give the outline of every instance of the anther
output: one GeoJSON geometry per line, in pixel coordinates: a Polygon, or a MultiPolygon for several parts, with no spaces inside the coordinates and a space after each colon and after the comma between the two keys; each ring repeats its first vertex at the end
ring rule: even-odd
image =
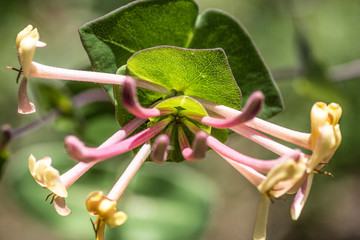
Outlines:
{"type": "Polygon", "coordinates": [[[318,170],[314,169],[313,172],[316,173],[326,175],[331,177],[335,177],[334,176],[331,172],[318,170]]]}
{"type": "Polygon", "coordinates": [[[15,71],[19,73],[18,74],[16,80],[17,85],[18,83],[18,82],[22,72],[23,72],[22,69],[22,67],[19,69],[9,66],[7,66],[7,68],[15,71]]]}

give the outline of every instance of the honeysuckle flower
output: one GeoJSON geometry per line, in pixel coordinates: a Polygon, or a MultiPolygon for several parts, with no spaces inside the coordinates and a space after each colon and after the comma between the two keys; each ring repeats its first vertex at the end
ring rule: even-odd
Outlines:
{"type": "Polygon", "coordinates": [[[338,104],[334,103],[327,105],[323,102],[319,102],[314,104],[311,110],[311,135],[310,142],[313,153],[308,159],[305,180],[297,192],[294,199],[291,209],[291,215],[293,220],[297,220],[299,217],[305,204],[309,194],[314,175],[316,173],[328,162],[341,143],[341,135],[340,128],[338,123],[342,114],[342,109],[338,104]]]}
{"type": "MultiPolygon", "coordinates": [[[[29,25],[17,34],[16,44],[18,59],[21,67],[20,70],[10,67],[9,68],[19,72],[18,79],[21,73],[24,76],[21,81],[18,92],[18,113],[27,114],[35,112],[35,105],[28,100],[27,87],[28,78],[32,77],[65,80],[93,82],[107,84],[123,84],[126,78],[126,76],[112,74],[73,70],[53,67],[48,66],[34,62],[33,59],[35,53],[36,47],[43,47],[47,45],[39,40],[39,35],[38,30],[31,25],[29,25]]],[[[137,87],[138,86],[166,94],[170,93],[167,89],[159,85],[150,82],[137,79],[135,79],[137,87]]]]}
{"type": "Polygon", "coordinates": [[[105,223],[110,227],[115,227],[123,224],[127,220],[127,216],[124,212],[116,210],[116,206],[117,202],[120,198],[128,185],[142,164],[143,164],[150,154],[151,150],[151,146],[147,141],[141,148],[119,179],[113,187],[107,196],[105,197],[101,191],[91,193],[88,197],[86,201],[86,206],[89,213],[93,215],[97,216],[94,226],[96,237],[97,240],[101,240],[104,239],[104,235],[105,223]]]}
{"type": "Polygon", "coordinates": [[[341,142],[341,135],[340,128],[338,123],[342,113],[342,109],[338,104],[334,103],[327,105],[323,102],[319,102],[314,104],[311,111],[311,135],[310,142],[313,153],[309,161],[307,171],[308,173],[315,169],[316,169],[322,165],[327,163],[337,149],[341,142]]]}
{"type": "Polygon", "coordinates": [[[52,161],[50,157],[45,157],[37,161],[33,155],[30,155],[28,161],[29,169],[31,174],[39,185],[50,190],[54,195],[52,199],[51,203],[54,203],[54,207],[58,214],[64,216],[69,215],[72,211],[66,206],[65,199],[68,195],[65,184],[61,180],[59,171],[51,166],[51,161],[52,161]]]}
{"type": "Polygon", "coordinates": [[[113,200],[108,199],[101,191],[96,191],[98,192],[93,192],[88,195],[86,202],[86,207],[89,213],[98,217],[95,223],[96,227],[96,232],[100,231],[98,235],[103,234],[103,230],[101,230],[105,225],[102,223],[106,223],[110,227],[115,227],[123,224],[127,219],[127,215],[121,211],[117,211],[116,206],[117,202],[113,200]]]}
{"type": "Polygon", "coordinates": [[[29,100],[27,94],[27,80],[29,76],[31,64],[35,51],[36,47],[44,45],[39,44],[39,34],[36,28],[34,29],[32,25],[28,25],[25,29],[18,33],[16,40],[16,44],[18,59],[21,67],[19,72],[22,72],[24,76],[20,84],[18,92],[18,112],[23,114],[35,112],[35,108],[33,104],[29,100]]]}
{"type": "Polygon", "coordinates": [[[52,167],[51,165],[51,161],[52,161],[50,157],[45,157],[37,161],[35,157],[31,154],[28,161],[29,167],[29,169],[31,174],[39,185],[50,190],[58,196],[63,197],[67,197],[67,193],[65,185],[61,182],[60,177],[59,171],[52,167]]]}
{"type": "Polygon", "coordinates": [[[257,187],[259,191],[262,195],[259,205],[255,227],[254,232],[254,239],[266,239],[266,229],[270,199],[272,197],[278,198],[289,191],[304,175],[306,168],[306,164],[303,157],[299,157],[298,159],[294,159],[290,158],[275,166],[269,171],[266,177],[257,187]]]}
{"type": "Polygon", "coordinates": [[[65,137],[65,146],[69,156],[80,162],[60,176],[59,172],[51,167],[49,157],[38,161],[33,156],[29,162],[30,171],[38,183],[52,191],[55,195],[54,200],[60,208],[66,205],[64,200],[66,189],[69,187],[95,164],[126,152],[140,148],[133,160],[106,197],[100,192],[95,192],[89,195],[86,204],[88,211],[97,217],[94,228],[98,239],[104,239],[105,224],[114,227],[123,224],[127,217],[123,212],[116,210],[116,204],[132,178],[149,156],[154,162],[162,163],[168,160],[171,151],[179,150],[185,160],[192,161],[204,158],[209,147],[233,166],[251,183],[256,186],[262,196],[259,207],[254,239],[265,239],[269,203],[272,198],[278,198],[285,194],[297,193],[291,211],[292,219],[298,218],[308,196],[313,176],[329,161],[341,142],[341,135],[338,123],[341,115],[341,107],[335,104],[316,103],[311,112],[311,133],[303,133],[285,128],[255,117],[261,108],[265,96],[258,90],[251,95],[242,111],[237,110],[194,96],[188,96],[178,89],[168,89],[161,85],[128,76],[96,72],[72,70],[47,66],[32,61],[36,47],[42,46],[37,30],[29,26],[18,34],[16,42],[21,69],[19,71],[24,77],[19,88],[19,111],[25,113],[34,112],[34,106],[29,101],[26,90],[27,79],[31,77],[91,82],[105,84],[122,85],[122,99],[118,99],[128,111],[136,117],[101,145],[97,148],[87,147],[81,140],[74,136],[65,137]],[[234,150],[214,137],[212,132],[213,128],[228,128],[279,155],[279,157],[271,160],[256,159],[234,150]],[[138,100],[136,86],[159,93],[164,96],[149,104],[151,107],[143,107],[138,100]],[[312,151],[311,156],[277,142],[263,133],[312,151]],[[184,109],[181,104],[189,100],[193,104],[184,109]],[[130,135],[141,126],[142,130],[130,135]],[[194,139],[191,147],[188,139],[194,139]],[[62,184],[60,189],[56,184],[62,184]]]}

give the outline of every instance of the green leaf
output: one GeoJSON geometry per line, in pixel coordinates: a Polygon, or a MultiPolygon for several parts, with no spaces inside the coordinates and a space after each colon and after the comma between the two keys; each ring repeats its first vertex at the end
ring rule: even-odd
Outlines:
{"type": "MultiPolygon", "coordinates": [[[[261,56],[257,50],[249,35],[237,20],[228,14],[217,10],[207,10],[197,18],[198,8],[194,1],[188,0],[148,0],[146,1],[137,1],[112,12],[99,19],[84,25],[79,31],[84,47],[88,54],[94,70],[97,71],[114,73],[119,67],[124,65],[129,57],[134,53],[142,49],[164,45],[198,49],[221,48],[225,50],[233,74],[243,94],[243,106],[252,92],[259,89],[265,94],[265,103],[259,117],[268,118],[281,111],[283,107],[281,96],[261,56]]],[[[164,63],[168,60],[164,58],[164,63]]]]}
{"type": "Polygon", "coordinates": [[[230,65],[233,74],[243,94],[243,106],[251,93],[257,90],[261,90],[265,96],[265,101],[260,116],[266,118],[273,116],[283,109],[283,105],[279,91],[271,76],[270,72],[247,32],[237,19],[222,11],[210,9],[204,12],[197,19],[193,38],[189,47],[192,48],[215,48],[220,47],[224,49],[230,65]]]}
{"type": "Polygon", "coordinates": [[[161,85],[171,90],[175,90],[178,95],[184,95],[198,97],[240,110],[241,94],[237,85],[233,77],[227,61],[225,53],[222,49],[216,49],[198,50],[179,48],[174,47],[162,46],[139,51],[130,58],[127,63],[127,74],[161,85]]]}
{"type": "Polygon", "coordinates": [[[191,0],[157,0],[155,1],[136,1],[118,9],[96,20],[82,26],[79,30],[80,36],[84,47],[88,53],[92,65],[95,71],[115,73],[118,68],[126,63],[127,59],[133,54],[138,51],[147,48],[162,45],[167,45],[183,47],[187,46],[192,37],[194,24],[198,13],[198,6],[191,0]]]}

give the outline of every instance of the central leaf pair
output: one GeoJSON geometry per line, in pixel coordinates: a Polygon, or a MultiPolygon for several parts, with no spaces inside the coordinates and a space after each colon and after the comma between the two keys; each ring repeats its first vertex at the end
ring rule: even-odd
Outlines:
{"type": "MultiPolygon", "coordinates": [[[[222,49],[206,50],[194,50],[163,46],[140,51],[132,56],[128,61],[126,66],[121,67],[117,73],[120,74],[129,75],[161,85],[165,87],[173,94],[177,96],[181,95],[192,96],[201,98],[237,109],[241,109],[241,94],[229,68],[225,55],[222,49]]],[[[139,89],[138,93],[140,103],[147,107],[154,104],[158,101],[171,97],[147,90],[139,89]]],[[[122,106],[120,91],[122,86],[114,86],[118,121],[121,125],[126,124],[130,117],[126,116],[125,112],[122,106]]]]}
{"type": "MultiPolygon", "coordinates": [[[[265,118],[270,117],[282,110],[282,101],[279,93],[264,62],[246,31],[237,20],[228,14],[218,10],[207,10],[198,16],[198,7],[194,0],[147,0],[133,2],[81,27],[79,31],[83,45],[89,56],[92,66],[95,71],[115,73],[117,69],[126,64],[130,64],[128,60],[133,54],[144,49],[165,45],[195,49],[211,49],[222,48],[225,52],[235,79],[242,92],[243,106],[252,92],[259,90],[265,94],[265,101],[260,116],[265,118]]],[[[227,89],[223,93],[224,87],[217,86],[225,79],[215,82],[211,80],[223,74],[216,71],[223,69],[225,65],[221,66],[227,60],[219,50],[206,52],[199,56],[200,62],[191,62],[191,56],[183,57],[187,54],[180,53],[175,56],[169,49],[162,57],[162,63],[157,66],[149,60],[141,60],[146,65],[140,66],[140,60],[136,60],[138,65],[133,71],[128,65],[128,74],[138,74],[139,68],[143,68],[154,73],[156,77],[168,76],[167,82],[157,79],[169,87],[178,91],[184,91],[192,95],[200,93],[199,89],[203,88],[201,97],[215,102],[220,99],[218,103],[239,109],[239,100],[233,96],[226,101],[229,91],[238,91],[238,87],[234,85],[236,90],[227,89]],[[208,75],[202,74],[201,69],[207,66],[214,66],[213,60],[218,61],[215,68],[209,69],[208,75]],[[172,78],[174,74],[179,77],[179,71],[183,71],[182,78],[179,84],[172,78]],[[217,91],[213,92],[207,90],[213,83],[217,91]],[[191,88],[182,83],[194,80],[191,88]],[[200,77],[204,77],[201,86],[200,77]]],[[[148,99],[142,99],[142,103],[150,103],[158,98],[149,92],[148,99]]],[[[155,81],[155,76],[147,80],[155,81]]]]}

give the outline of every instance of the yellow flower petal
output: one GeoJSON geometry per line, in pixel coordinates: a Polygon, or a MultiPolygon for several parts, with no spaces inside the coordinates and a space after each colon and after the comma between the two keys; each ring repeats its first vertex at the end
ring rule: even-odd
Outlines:
{"type": "Polygon", "coordinates": [[[28,25],[28,26],[23,29],[23,30],[18,33],[16,40],[16,48],[18,49],[20,45],[20,43],[25,37],[29,36],[32,30],[33,30],[33,26],[32,25],[28,25]]]}
{"type": "Polygon", "coordinates": [[[127,214],[121,211],[118,211],[114,210],[113,214],[108,218],[106,222],[109,227],[114,227],[122,225],[126,221],[128,217],[127,214]]]}
{"type": "Polygon", "coordinates": [[[35,173],[35,169],[36,159],[32,154],[29,156],[28,163],[29,169],[32,176],[34,177],[35,173]]]}
{"type": "Polygon", "coordinates": [[[65,185],[64,185],[60,179],[60,175],[59,171],[50,166],[48,166],[48,168],[44,170],[43,177],[44,175],[44,183],[47,187],[47,188],[58,196],[63,198],[68,196],[65,185]]]}
{"type": "Polygon", "coordinates": [[[258,186],[258,190],[263,194],[268,193],[275,197],[279,197],[284,194],[289,190],[301,179],[305,172],[305,164],[302,158],[297,162],[292,159],[287,160],[277,165],[271,169],[267,175],[265,180],[258,186]]]}
{"type": "Polygon", "coordinates": [[[36,158],[32,155],[31,154],[28,161],[29,167],[29,169],[31,174],[37,182],[37,183],[43,187],[47,188],[58,196],[63,197],[67,197],[67,193],[65,185],[63,183],[60,178],[60,174],[58,170],[52,167],[51,164],[52,161],[50,157],[45,157],[37,161],[36,162],[36,158]]]}
{"type": "Polygon", "coordinates": [[[124,212],[118,211],[117,212],[116,206],[117,202],[113,200],[111,200],[104,196],[102,192],[98,191],[99,192],[94,192],[89,194],[86,201],[86,206],[89,213],[93,215],[97,215],[100,219],[101,220],[105,221],[107,225],[111,227],[115,227],[121,225],[127,220],[127,216],[124,212]]]}
{"type": "Polygon", "coordinates": [[[21,40],[19,46],[18,51],[18,55],[22,69],[22,71],[25,77],[29,77],[31,66],[32,61],[35,53],[36,47],[36,45],[39,39],[39,35],[37,31],[37,29],[34,29],[28,36],[21,40]]]}

